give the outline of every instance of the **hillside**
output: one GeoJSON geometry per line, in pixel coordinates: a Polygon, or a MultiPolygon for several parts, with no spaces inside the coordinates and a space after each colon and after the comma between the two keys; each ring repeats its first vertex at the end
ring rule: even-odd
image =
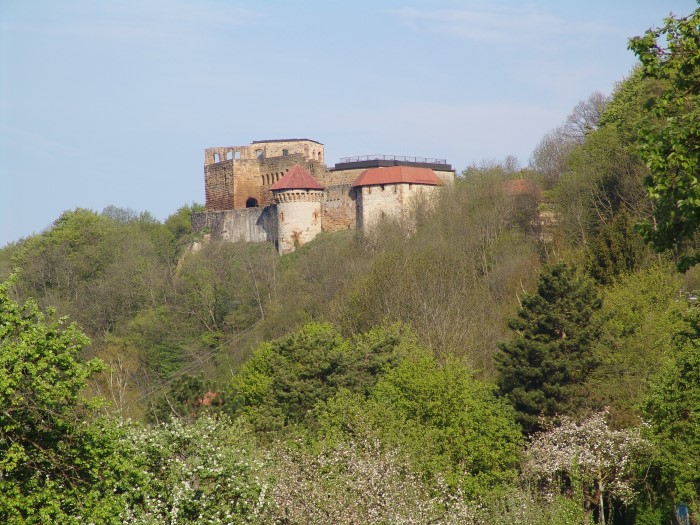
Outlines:
{"type": "Polygon", "coordinates": [[[45,231],[0,250],[1,312],[0,518],[9,523],[354,523],[670,523],[685,511],[696,524],[700,515],[700,319],[695,292],[699,289],[696,180],[698,175],[698,10],[690,18],[667,21],[672,44],[659,56],[653,32],[631,42],[642,63],[607,97],[597,92],[575,107],[563,124],[542,139],[525,169],[508,161],[468,167],[433,200],[415,201],[409,221],[385,220],[372,229],[327,233],[282,257],[271,243],[202,242],[203,232],[192,232],[190,217],[201,205],[185,205],[161,224],[148,213],[116,208],[67,210],[45,231]]]}

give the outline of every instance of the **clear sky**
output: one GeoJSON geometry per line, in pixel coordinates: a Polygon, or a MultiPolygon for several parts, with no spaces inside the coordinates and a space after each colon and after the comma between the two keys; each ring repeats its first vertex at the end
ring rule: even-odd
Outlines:
{"type": "Polygon", "coordinates": [[[161,221],[185,203],[204,202],[203,149],[210,146],[245,145],[256,139],[309,138],[325,143],[327,164],[333,165],[340,157],[378,153],[446,158],[457,169],[515,154],[523,166],[541,137],[564,120],[575,104],[597,90],[609,93],[634,65],[634,56],[626,48],[628,38],[660,24],[668,14],[687,15],[697,7],[696,0],[445,0],[261,1],[211,0],[0,0],[0,246],[48,227],[64,210],[82,207],[101,211],[107,204],[151,212],[161,221]]]}

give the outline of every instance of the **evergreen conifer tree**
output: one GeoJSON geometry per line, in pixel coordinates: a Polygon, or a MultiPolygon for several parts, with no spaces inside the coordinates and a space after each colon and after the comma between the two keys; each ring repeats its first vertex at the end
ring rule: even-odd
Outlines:
{"type": "Polygon", "coordinates": [[[574,405],[573,393],[583,382],[596,365],[596,360],[591,350],[591,345],[600,332],[599,323],[595,318],[595,313],[603,304],[591,279],[577,273],[573,267],[562,262],[544,270],[540,276],[536,293],[527,295],[522,300],[522,305],[517,318],[509,320],[509,327],[518,334],[510,341],[501,343],[497,354],[498,384],[500,390],[515,407],[519,421],[527,433],[539,430],[538,419],[540,415],[549,416],[571,412],[574,405]]]}

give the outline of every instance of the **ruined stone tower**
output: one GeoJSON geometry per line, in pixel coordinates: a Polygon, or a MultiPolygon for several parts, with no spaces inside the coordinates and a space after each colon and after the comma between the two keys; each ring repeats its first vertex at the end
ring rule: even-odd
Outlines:
{"type": "Polygon", "coordinates": [[[278,250],[280,254],[290,253],[297,247],[313,240],[322,230],[321,209],[321,201],[323,197],[324,187],[297,163],[281,179],[271,186],[277,208],[278,250]]]}

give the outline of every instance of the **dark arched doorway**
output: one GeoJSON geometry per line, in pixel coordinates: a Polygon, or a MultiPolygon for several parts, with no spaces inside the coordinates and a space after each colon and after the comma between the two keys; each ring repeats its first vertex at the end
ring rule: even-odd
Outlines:
{"type": "Polygon", "coordinates": [[[258,203],[257,199],[251,197],[246,200],[246,208],[251,208],[258,207],[258,203]]]}

